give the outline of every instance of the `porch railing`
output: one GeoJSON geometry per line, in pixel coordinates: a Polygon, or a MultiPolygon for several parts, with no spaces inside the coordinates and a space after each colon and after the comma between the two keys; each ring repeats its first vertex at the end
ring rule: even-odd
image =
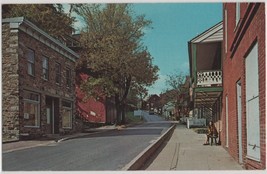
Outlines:
{"type": "Polygon", "coordinates": [[[197,86],[204,86],[217,85],[221,85],[222,83],[222,71],[220,70],[216,70],[212,71],[198,71],[197,74],[197,86]]]}

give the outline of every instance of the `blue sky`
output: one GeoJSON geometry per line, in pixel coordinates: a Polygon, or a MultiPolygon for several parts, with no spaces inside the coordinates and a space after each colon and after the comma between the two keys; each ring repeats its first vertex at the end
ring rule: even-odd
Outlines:
{"type": "Polygon", "coordinates": [[[168,74],[179,73],[181,72],[189,74],[188,51],[187,42],[207,29],[216,24],[222,20],[222,3],[179,3],[151,3],[147,4],[143,3],[137,4],[138,3],[133,4],[134,11],[138,14],[145,14],[147,19],[152,20],[152,25],[153,29],[146,30],[146,34],[143,41],[154,58],[153,64],[158,65],[160,69],[159,75],[159,79],[153,86],[149,88],[149,94],[159,94],[167,88],[165,82],[168,74]]]}
{"type": "MultiPolygon", "coordinates": [[[[159,78],[152,87],[149,88],[149,94],[159,94],[167,89],[165,81],[168,74],[180,73],[189,74],[188,51],[188,41],[219,22],[222,21],[222,3],[213,3],[209,2],[199,3],[170,2],[168,3],[133,3],[133,10],[138,15],[145,14],[146,18],[152,21],[152,25],[153,29],[145,29],[145,35],[143,39],[144,45],[147,46],[149,51],[154,59],[153,64],[157,65],[160,69],[159,73],[159,78]]],[[[79,20],[76,26],[81,26],[82,24],[79,20]]]]}

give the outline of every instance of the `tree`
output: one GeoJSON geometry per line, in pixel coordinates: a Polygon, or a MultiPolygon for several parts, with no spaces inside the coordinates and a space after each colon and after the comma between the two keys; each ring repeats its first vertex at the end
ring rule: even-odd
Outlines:
{"type": "Polygon", "coordinates": [[[66,41],[66,35],[71,35],[73,30],[72,26],[75,19],[69,15],[65,13],[64,13],[63,9],[62,4],[6,4],[2,6],[3,11],[2,15],[3,18],[20,17],[22,16],[26,18],[32,22],[37,26],[42,29],[48,33],[52,36],[60,40],[66,41]]]}
{"type": "Polygon", "coordinates": [[[175,73],[167,75],[166,84],[168,87],[167,91],[166,89],[165,101],[163,102],[168,103],[168,102],[172,103],[175,107],[179,107],[180,103],[179,104],[179,99],[180,95],[184,93],[186,89],[185,90],[184,85],[186,77],[183,73],[176,74],[175,73]]]}
{"type": "Polygon", "coordinates": [[[151,21],[145,19],[145,15],[135,16],[132,12],[129,4],[84,4],[79,8],[75,9],[77,14],[81,16],[86,24],[86,28],[81,33],[81,42],[83,49],[81,59],[77,66],[78,68],[84,66],[90,69],[90,73],[94,74],[82,85],[82,89],[89,95],[96,96],[94,95],[115,96],[115,101],[117,113],[117,123],[125,123],[125,108],[127,96],[131,87],[135,84],[136,85],[148,86],[153,84],[157,77],[158,66],[152,65],[152,58],[146,47],[142,44],[141,40],[144,35],[143,29],[151,24],[151,21]]]}

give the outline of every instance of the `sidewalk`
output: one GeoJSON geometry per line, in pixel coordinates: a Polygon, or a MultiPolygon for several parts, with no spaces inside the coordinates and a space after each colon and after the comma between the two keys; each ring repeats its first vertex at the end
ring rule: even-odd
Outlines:
{"type": "Polygon", "coordinates": [[[53,143],[57,143],[63,141],[74,138],[79,137],[85,136],[90,134],[94,134],[105,131],[118,129],[116,130],[122,129],[125,127],[123,126],[117,126],[111,125],[113,126],[105,126],[97,128],[90,128],[87,132],[83,133],[78,133],[70,135],[62,135],[64,136],[55,135],[51,137],[47,138],[43,138],[34,140],[28,140],[18,141],[14,142],[2,143],[2,153],[12,152],[13,151],[25,149],[39,146],[43,146],[48,145],[53,143]]]}
{"type": "Polygon", "coordinates": [[[205,141],[205,134],[196,134],[192,129],[187,129],[185,125],[178,124],[174,131],[172,136],[166,145],[150,165],[145,170],[242,170],[242,168],[228,153],[223,147],[214,145],[212,146],[208,145],[204,146],[203,144],[205,141]]]}

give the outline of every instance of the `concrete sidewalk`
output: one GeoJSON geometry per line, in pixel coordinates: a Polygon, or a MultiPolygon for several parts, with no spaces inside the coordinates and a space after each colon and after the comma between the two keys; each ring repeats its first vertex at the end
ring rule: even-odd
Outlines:
{"type": "Polygon", "coordinates": [[[58,135],[54,135],[51,137],[44,138],[33,140],[25,140],[12,142],[2,143],[2,153],[6,153],[14,151],[19,150],[36,147],[39,146],[45,146],[51,144],[56,143],[70,139],[89,135],[111,130],[115,130],[115,129],[119,130],[125,128],[125,126],[117,126],[113,125],[111,126],[105,126],[97,128],[91,128],[84,133],[77,133],[70,135],[64,135],[62,136],[58,135]]]}
{"type": "Polygon", "coordinates": [[[243,170],[242,166],[237,163],[228,153],[223,147],[214,145],[212,146],[208,145],[204,146],[205,139],[206,135],[204,134],[198,134],[191,129],[187,129],[185,125],[178,124],[174,131],[172,136],[166,145],[158,155],[145,170],[243,170]]]}

